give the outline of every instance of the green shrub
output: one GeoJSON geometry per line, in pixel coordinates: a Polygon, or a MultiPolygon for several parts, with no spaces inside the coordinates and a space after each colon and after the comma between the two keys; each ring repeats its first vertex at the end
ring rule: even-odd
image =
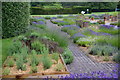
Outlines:
{"type": "Polygon", "coordinates": [[[58,24],[59,23],[53,20],[50,21],[54,24],[58,24]]]}
{"type": "Polygon", "coordinates": [[[70,25],[70,23],[66,22],[60,22],[56,24],[58,24],[58,26],[70,25]]]}
{"type": "Polygon", "coordinates": [[[39,59],[37,55],[35,50],[32,50],[31,62],[30,65],[36,64],[34,65],[38,66],[39,62],[39,59]]]}
{"type": "Polygon", "coordinates": [[[67,32],[69,29],[69,27],[64,27],[60,29],[62,30],[61,31],[67,32]]]}
{"type": "Polygon", "coordinates": [[[120,26],[120,23],[118,22],[114,22],[116,23],[112,23],[109,25],[113,25],[120,26]]]}
{"type": "Polygon", "coordinates": [[[75,24],[77,23],[72,19],[66,18],[65,18],[62,20],[66,22],[70,25],[75,24]]]}
{"type": "Polygon", "coordinates": [[[79,32],[76,30],[67,30],[67,33],[72,36],[77,33],[79,32]]]}
{"type": "Polygon", "coordinates": [[[8,63],[7,61],[9,67],[13,67],[14,66],[14,62],[13,59],[9,59],[8,63]]]}
{"type": "Polygon", "coordinates": [[[119,29],[109,29],[105,28],[101,28],[96,32],[101,32],[108,33],[114,35],[118,34],[119,32],[120,34],[119,29]]]}
{"type": "Polygon", "coordinates": [[[3,31],[2,37],[5,38],[16,36],[22,33],[24,33],[27,29],[27,27],[29,23],[29,11],[30,13],[29,8],[30,7],[28,2],[3,2],[2,5],[2,14],[3,12],[2,17],[2,24],[3,22],[2,27],[2,33],[3,31]]]}
{"type": "Polygon", "coordinates": [[[120,48],[119,44],[118,43],[118,35],[114,36],[101,36],[96,39],[96,44],[102,44],[100,45],[108,44],[113,46],[116,47],[120,48]]]}
{"type": "Polygon", "coordinates": [[[49,69],[51,67],[52,63],[51,59],[47,56],[44,55],[42,58],[42,62],[44,67],[44,69],[49,69]]]}
{"type": "Polygon", "coordinates": [[[16,59],[19,58],[19,54],[13,54],[14,61],[18,60],[16,59]]]}
{"type": "Polygon", "coordinates": [[[102,56],[107,56],[105,55],[111,56],[119,50],[115,47],[108,45],[101,45],[95,44],[97,45],[93,45],[90,50],[90,53],[94,55],[102,54],[100,55],[102,56]]]}
{"type": "Polygon", "coordinates": [[[36,24],[35,26],[39,28],[44,29],[46,28],[46,25],[42,24],[36,24]]]}
{"type": "Polygon", "coordinates": [[[50,16],[46,16],[45,19],[50,19],[51,17],[50,16]]]}
{"type": "Polygon", "coordinates": [[[9,75],[10,71],[9,68],[6,68],[4,69],[2,74],[5,75],[9,75]]]}
{"type": "Polygon", "coordinates": [[[9,55],[11,55],[15,53],[21,53],[22,43],[19,41],[15,41],[14,43],[13,41],[13,45],[12,43],[8,51],[9,55]]]}
{"type": "Polygon", "coordinates": [[[52,53],[52,59],[56,60],[58,62],[59,57],[59,53],[52,53]]]}
{"type": "Polygon", "coordinates": [[[23,56],[23,60],[25,64],[27,62],[28,52],[28,47],[24,46],[21,50],[21,55],[23,56]]]}
{"type": "Polygon", "coordinates": [[[30,74],[31,73],[37,73],[37,68],[34,63],[31,68],[30,74]]]}
{"type": "Polygon", "coordinates": [[[25,36],[21,35],[19,35],[18,38],[18,40],[22,41],[23,39],[24,41],[25,36]]]}
{"type": "Polygon", "coordinates": [[[23,59],[23,58],[20,54],[19,57],[16,61],[17,68],[18,70],[21,69],[22,71],[23,62],[24,64],[23,59]]]}
{"type": "Polygon", "coordinates": [[[22,55],[19,55],[18,59],[16,61],[17,69],[19,70],[20,69],[24,71],[25,70],[27,69],[25,69],[26,67],[27,66],[23,65],[24,64],[23,57],[22,55]]]}
{"type": "Polygon", "coordinates": [[[118,53],[113,56],[113,60],[118,63],[120,63],[120,51],[118,51],[118,53]]]}
{"type": "Polygon", "coordinates": [[[52,38],[50,39],[56,42],[58,42],[59,46],[62,47],[67,47],[68,45],[68,37],[64,34],[60,33],[60,31],[56,30],[50,30],[46,32],[46,36],[50,38],[52,38]]]}
{"type": "Polygon", "coordinates": [[[93,44],[95,42],[96,38],[92,37],[84,37],[79,39],[75,42],[78,44],[82,46],[89,46],[93,44]]]}
{"type": "Polygon", "coordinates": [[[73,59],[73,57],[72,52],[68,49],[66,49],[64,53],[62,55],[66,64],[68,64],[72,63],[73,59]]]}
{"type": "Polygon", "coordinates": [[[32,32],[30,35],[30,37],[32,37],[36,38],[40,36],[40,34],[36,32],[32,32]]]}
{"type": "Polygon", "coordinates": [[[63,18],[63,16],[59,15],[58,14],[57,18],[63,18]]]}
{"type": "Polygon", "coordinates": [[[31,16],[30,20],[30,24],[32,24],[32,22],[37,22],[39,20],[35,18],[33,18],[31,16]]]}
{"type": "Polygon", "coordinates": [[[60,63],[56,65],[55,70],[57,71],[61,71],[63,68],[63,64],[60,64],[60,63]]]}
{"type": "Polygon", "coordinates": [[[35,40],[31,45],[34,50],[39,51],[41,47],[46,46],[39,41],[40,40],[35,40]]]}

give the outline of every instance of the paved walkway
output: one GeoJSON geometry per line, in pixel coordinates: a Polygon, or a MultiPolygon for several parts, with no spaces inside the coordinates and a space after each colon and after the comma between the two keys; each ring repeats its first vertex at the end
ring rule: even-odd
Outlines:
{"type": "MultiPolygon", "coordinates": [[[[115,64],[113,63],[98,63],[92,60],[87,56],[86,57],[85,53],[80,50],[77,45],[71,42],[71,40],[70,40],[68,48],[72,51],[74,58],[73,62],[69,65],[67,65],[68,69],[70,73],[78,73],[76,74],[83,73],[87,73],[95,71],[103,71],[107,73],[113,72],[111,71],[115,69],[115,64]]],[[[56,30],[57,28],[58,32],[60,32],[62,34],[68,35],[66,33],[62,32],[61,31],[59,27],[60,26],[56,26],[58,25],[51,23],[48,19],[46,23],[48,27],[48,28],[54,30],[55,29],[56,30]]]]}

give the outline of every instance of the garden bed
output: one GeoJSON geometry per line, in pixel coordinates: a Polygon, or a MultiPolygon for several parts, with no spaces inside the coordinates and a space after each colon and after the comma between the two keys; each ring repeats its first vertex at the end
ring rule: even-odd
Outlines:
{"type": "Polygon", "coordinates": [[[90,54],[90,52],[88,47],[78,46],[80,49],[81,50],[92,60],[95,62],[104,63],[115,63],[113,60],[113,56],[109,56],[105,57],[107,56],[102,56],[94,55],[90,54]]]}
{"type": "MultiPolygon", "coordinates": [[[[16,69],[17,65],[16,67],[15,63],[13,67],[9,67],[10,71],[10,74],[8,75],[2,75],[3,78],[23,78],[31,76],[35,76],[48,75],[64,74],[69,74],[68,70],[64,61],[61,55],[60,53],[59,58],[57,63],[52,59],[53,64],[52,65],[50,68],[45,70],[43,67],[44,66],[40,63],[37,67],[37,73],[30,73],[31,67],[29,63],[30,62],[25,63],[25,64],[27,68],[27,70],[26,71],[18,70],[16,69]],[[63,66],[62,70],[57,71],[56,68],[57,64],[62,64],[63,66]]],[[[8,59],[13,58],[12,56],[8,56],[6,60],[3,65],[3,70],[8,66],[5,65],[8,59]]],[[[38,55],[36,56],[42,57],[42,55],[38,55]]],[[[49,54],[49,58],[50,57],[53,55],[49,54]]]]}

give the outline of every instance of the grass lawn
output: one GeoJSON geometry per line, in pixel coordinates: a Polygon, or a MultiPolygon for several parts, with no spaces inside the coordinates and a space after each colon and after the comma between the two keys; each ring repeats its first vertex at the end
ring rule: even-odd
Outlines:
{"type": "MultiPolygon", "coordinates": [[[[93,12],[90,14],[86,14],[84,15],[89,15],[93,14],[97,15],[104,14],[106,13],[111,15],[114,14],[118,14],[118,10],[117,12],[93,12]]],[[[53,17],[57,17],[58,15],[57,14],[55,15],[30,15],[33,16],[39,16],[44,17],[48,16],[53,17]]],[[[66,16],[71,15],[69,14],[59,14],[59,15],[66,16]]],[[[77,14],[72,14],[75,15],[77,14]]],[[[120,11],[119,10],[119,12],[120,12],[120,11]]]]}
{"type": "Polygon", "coordinates": [[[118,14],[118,12],[94,12],[90,14],[96,14],[97,15],[102,14],[106,14],[104,13],[112,15],[113,14],[118,14]]]}
{"type": "MultiPolygon", "coordinates": [[[[44,17],[48,16],[53,17],[57,17],[59,15],[30,15],[33,16],[39,16],[44,17]]],[[[63,16],[68,16],[68,14],[59,14],[63,16]]]]}
{"type": "Polygon", "coordinates": [[[10,46],[12,42],[13,38],[10,38],[6,39],[0,39],[0,46],[1,44],[0,48],[0,52],[3,54],[0,54],[0,64],[4,62],[4,61],[7,57],[8,55],[8,51],[7,53],[9,46],[10,48],[10,46]]]}

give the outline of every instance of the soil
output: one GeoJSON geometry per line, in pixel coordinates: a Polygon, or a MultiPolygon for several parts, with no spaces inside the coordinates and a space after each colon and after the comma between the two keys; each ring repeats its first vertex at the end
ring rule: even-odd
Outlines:
{"type": "Polygon", "coordinates": [[[84,52],[85,52],[85,54],[91,58],[93,60],[97,62],[104,63],[116,63],[112,60],[113,56],[108,56],[109,61],[104,61],[105,57],[106,56],[101,56],[89,54],[89,49],[90,48],[86,47],[79,46],[80,49],[84,52]]]}
{"type": "MultiPolygon", "coordinates": [[[[13,67],[8,67],[3,65],[3,71],[6,67],[10,69],[10,74],[8,75],[14,75],[25,74],[29,74],[31,70],[31,67],[29,61],[30,61],[29,59],[27,63],[23,63],[26,65],[27,70],[26,71],[18,70],[16,65],[15,63],[13,67]]],[[[37,70],[38,72],[36,73],[48,73],[46,72],[50,73],[55,72],[57,71],[55,69],[57,64],[63,64],[61,59],[59,57],[58,63],[54,61],[56,60],[52,60],[53,64],[52,65],[49,69],[44,70],[43,64],[41,63],[39,63],[38,67],[37,65],[37,70]]],[[[65,72],[66,71],[65,67],[65,65],[61,71],[58,72],[65,72]]],[[[7,58],[5,62],[7,61],[7,59],[9,59],[13,57],[9,57],[7,58]]],[[[40,57],[41,57],[41,55],[37,55],[40,57]]],[[[49,57],[51,56],[50,54],[49,57]]],[[[4,63],[4,64],[5,64],[5,63],[4,63]]]]}

